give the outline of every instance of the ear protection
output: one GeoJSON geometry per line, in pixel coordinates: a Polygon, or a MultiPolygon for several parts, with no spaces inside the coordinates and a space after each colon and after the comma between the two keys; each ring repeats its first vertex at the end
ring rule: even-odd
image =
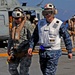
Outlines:
{"type": "Polygon", "coordinates": [[[24,17],[25,14],[22,8],[18,7],[14,8],[14,9],[12,13],[12,16],[16,18],[20,17],[24,17]]]}
{"type": "Polygon", "coordinates": [[[58,11],[55,7],[54,12],[55,16],[58,12],[58,11]]]}

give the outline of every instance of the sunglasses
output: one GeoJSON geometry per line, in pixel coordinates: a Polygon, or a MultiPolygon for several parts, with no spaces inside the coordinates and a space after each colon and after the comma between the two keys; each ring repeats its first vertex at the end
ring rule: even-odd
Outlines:
{"type": "Polygon", "coordinates": [[[18,20],[20,17],[16,18],[13,19],[18,20]]]}
{"type": "Polygon", "coordinates": [[[42,15],[45,16],[53,14],[53,11],[49,10],[44,10],[43,12],[42,10],[42,15]]]}

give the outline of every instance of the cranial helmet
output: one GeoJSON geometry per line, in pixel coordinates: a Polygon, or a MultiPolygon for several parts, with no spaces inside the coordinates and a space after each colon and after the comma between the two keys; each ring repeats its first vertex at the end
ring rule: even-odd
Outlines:
{"type": "Polygon", "coordinates": [[[14,8],[14,9],[12,13],[12,17],[16,18],[23,17],[24,17],[25,14],[22,8],[18,7],[14,8]]]}
{"type": "Polygon", "coordinates": [[[38,20],[37,16],[36,18],[34,18],[35,21],[39,21],[38,20]]]}
{"type": "Polygon", "coordinates": [[[73,16],[71,17],[75,19],[75,15],[73,16]]]}
{"type": "Polygon", "coordinates": [[[54,5],[50,3],[49,3],[45,5],[44,8],[45,9],[51,8],[52,10],[54,7],[54,5]]]}
{"type": "Polygon", "coordinates": [[[51,3],[49,3],[45,5],[44,8],[43,12],[42,13],[44,16],[44,13],[49,12],[47,13],[55,14],[53,15],[57,14],[57,10],[53,4],[51,3]]]}

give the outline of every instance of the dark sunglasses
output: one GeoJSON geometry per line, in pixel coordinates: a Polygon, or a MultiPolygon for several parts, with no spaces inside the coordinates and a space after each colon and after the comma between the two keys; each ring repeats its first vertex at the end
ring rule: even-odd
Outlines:
{"type": "Polygon", "coordinates": [[[18,20],[20,17],[16,18],[13,19],[18,20]]]}
{"type": "Polygon", "coordinates": [[[45,16],[52,14],[53,14],[53,11],[48,10],[44,10],[43,12],[42,10],[42,15],[45,16]]]}

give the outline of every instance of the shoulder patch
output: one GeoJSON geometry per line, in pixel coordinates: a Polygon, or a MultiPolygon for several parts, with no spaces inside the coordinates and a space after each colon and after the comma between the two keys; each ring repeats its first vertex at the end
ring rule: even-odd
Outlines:
{"type": "Polygon", "coordinates": [[[56,23],[59,23],[59,21],[56,21],[56,23]]]}
{"type": "Polygon", "coordinates": [[[57,28],[58,24],[59,26],[59,21],[56,21],[56,23],[54,23],[53,28],[57,28]]]}

